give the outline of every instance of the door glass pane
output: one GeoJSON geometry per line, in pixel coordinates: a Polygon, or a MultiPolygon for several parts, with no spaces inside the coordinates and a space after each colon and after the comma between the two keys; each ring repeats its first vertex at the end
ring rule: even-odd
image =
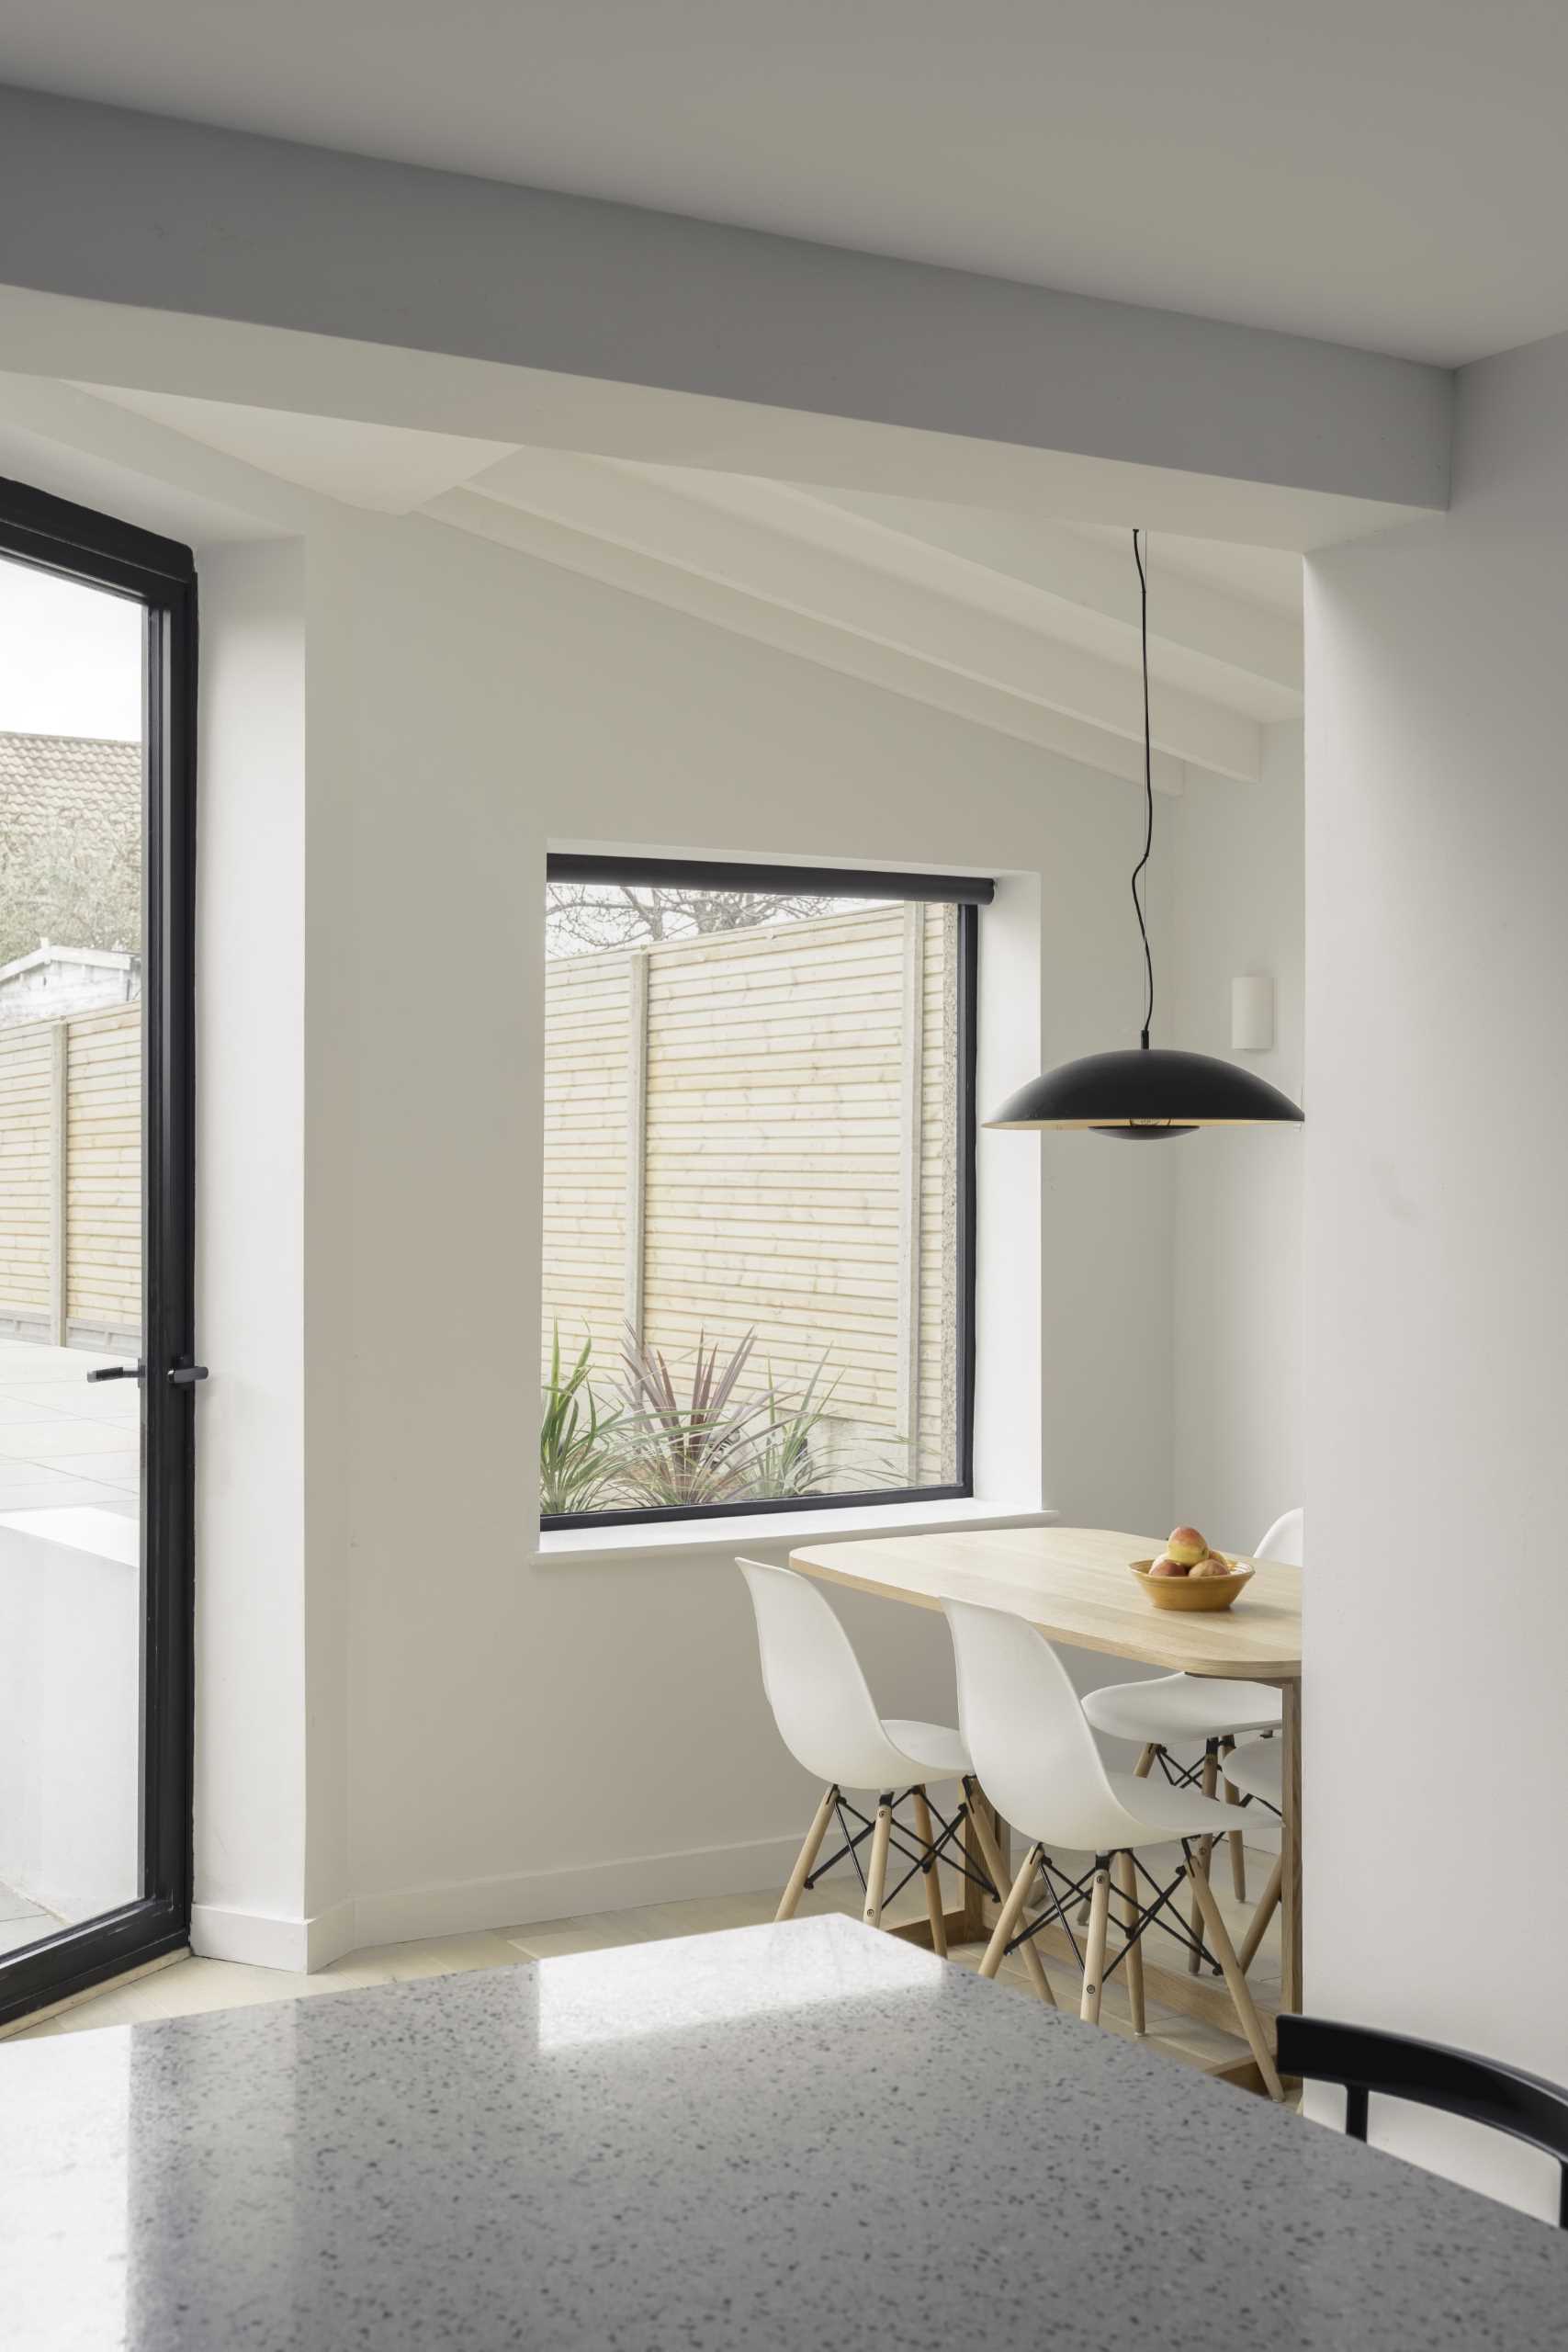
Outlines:
{"type": "Polygon", "coordinates": [[[0,557],[0,1954],[14,1951],[141,1894],[141,1387],[134,1378],[89,1383],[88,1373],[135,1368],[142,1349],[141,989],[144,612],[135,601],[0,557]]]}

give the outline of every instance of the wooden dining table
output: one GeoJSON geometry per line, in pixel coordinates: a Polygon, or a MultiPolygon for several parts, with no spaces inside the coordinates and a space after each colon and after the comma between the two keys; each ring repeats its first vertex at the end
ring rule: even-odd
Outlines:
{"type": "MultiPolygon", "coordinates": [[[[1036,1525],[829,1542],[793,1551],[790,1565],[815,1579],[925,1610],[939,1610],[945,1600],[967,1601],[1021,1617],[1055,1643],[1167,1670],[1278,1685],[1282,1701],[1281,1964],[1280,1998],[1255,1988],[1255,2003],[1269,2028],[1280,2010],[1303,2008],[1301,1787],[1301,1580],[1298,1567],[1235,1555],[1256,1572],[1229,1610],[1206,1611],[1156,1609],[1133,1575],[1130,1563],[1159,1554],[1165,1539],[1101,1529],[1036,1525]]],[[[1145,1959],[1148,1996],[1234,2031],[1234,2013],[1224,1984],[1145,1959]]],[[[949,1941],[977,1941],[987,1935],[995,1906],[980,1893],[985,1866],[971,1838],[963,1906],[945,1919],[949,1941]]],[[[1061,1926],[1047,1926],[1035,1939],[1043,1951],[1071,1959],[1074,1948],[1061,1926]]],[[[921,1921],[896,1930],[911,1942],[929,1944],[930,1924],[921,1921]]],[[[1007,1825],[995,1822],[1004,1860],[1008,1851],[1007,1825]]]]}

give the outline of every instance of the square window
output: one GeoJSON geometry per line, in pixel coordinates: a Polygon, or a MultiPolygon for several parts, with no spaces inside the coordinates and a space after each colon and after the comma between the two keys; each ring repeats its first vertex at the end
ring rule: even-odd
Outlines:
{"type": "Polygon", "coordinates": [[[973,1385],[973,1107],[975,968],[979,907],[990,886],[926,877],[552,856],[547,887],[542,1521],[549,1526],[968,1494],[973,1385]]]}

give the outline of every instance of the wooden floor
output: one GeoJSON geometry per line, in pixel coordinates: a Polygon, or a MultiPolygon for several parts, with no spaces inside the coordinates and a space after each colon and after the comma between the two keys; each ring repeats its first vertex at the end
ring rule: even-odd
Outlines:
{"type": "MultiPolygon", "coordinates": [[[[777,1905],[778,1889],[671,1903],[360,1951],[310,1976],[185,1956],[12,2030],[11,2039],[22,2040],[289,1998],[311,1998],[399,1980],[427,1977],[644,1941],[710,1932],[770,1919],[777,1905]]],[[[1249,2054],[1240,2036],[1149,2002],[1146,2043],[1179,2064],[1212,2073],[1243,2069],[1249,2054]]],[[[860,1916],[859,1882],[837,1875],[803,1898],[802,1912],[840,1910],[860,1916]]],[[[1215,1854],[1214,1888],[1237,1942],[1251,1911],[1233,1897],[1229,1852],[1215,1854]]],[[[1279,1996],[1279,1930],[1276,1917],[1253,1963],[1250,1978],[1259,1991],[1279,1996]]],[[[1131,2031],[1121,1970],[1106,1983],[1100,2029],[1124,2034],[1131,2031]]],[[[1079,1987],[1071,1968],[1052,1959],[1047,1969],[1059,2004],[1076,2017],[1079,1987]]],[[[1261,1894],[1274,1858],[1265,1844],[1247,1857],[1249,1895],[1261,1894]]],[[[925,1907],[918,1883],[889,1907],[890,1924],[925,1917],[925,1907]]],[[[1186,1965],[1173,1941],[1151,1929],[1147,1953],[1173,1969],[1186,1965]]],[[[1001,1981],[1029,1988],[1021,1959],[1005,1962],[1001,1981]]],[[[956,1964],[976,1967],[983,1949],[976,1944],[953,1952],[956,1964]]]]}

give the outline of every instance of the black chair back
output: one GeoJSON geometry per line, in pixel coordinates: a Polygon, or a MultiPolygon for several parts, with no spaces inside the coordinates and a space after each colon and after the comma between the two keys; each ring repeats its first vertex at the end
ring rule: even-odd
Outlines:
{"type": "Polygon", "coordinates": [[[1350,2136],[1366,2141],[1369,2093],[1386,2095],[1466,2118],[1504,2132],[1556,2158],[1560,2167],[1559,2225],[1568,2230],[1568,2092],[1542,2078],[1475,2054],[1399,2035],[1299,2015],[1281,2014],[1277,2020],[1277,2062],[1280,2074],[1342,2084],[1347,2091],[1346,2130],[1350,2136]]]}

